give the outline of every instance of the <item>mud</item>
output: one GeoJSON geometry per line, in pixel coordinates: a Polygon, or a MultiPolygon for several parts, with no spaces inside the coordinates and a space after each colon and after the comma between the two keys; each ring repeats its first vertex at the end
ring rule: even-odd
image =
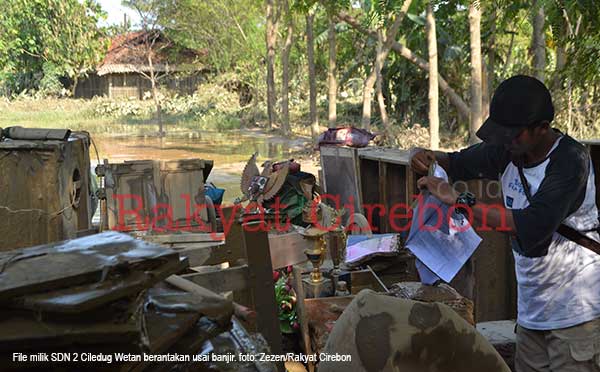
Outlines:
{"type": "Polygon", "coordinates": [[[439,309],[436,304],[429,304],[415,303],[412,308],[408,320],[410,324],[422,330],[425,330],[429,328],[433,327],[438,324],[441,318],[441,314],[439,309]]]}
{"type": "Polygon", "coordinates": [[[395,322],[389,313],[381,313],[374,315],[361,318],[356,327],[355,344],[362,363],[368,372],[376,372],[381,370],[385,365],[386,361],[389,357],[391,349],[390,346],[390,326],[395,322]]]}

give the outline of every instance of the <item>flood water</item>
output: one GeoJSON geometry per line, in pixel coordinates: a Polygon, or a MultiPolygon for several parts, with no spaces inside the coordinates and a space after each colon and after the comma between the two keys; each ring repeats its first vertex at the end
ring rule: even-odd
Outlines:
{"type": "MultiPolygon", "coordinates": [[[[259,152],[258,161],[259,166],[265,159],[282,160],[294,158],[301,163],[302,170],[317,175],[316,165],[307,156],[310,152],[310,138],[298,138],[290,139],[256,130],[242,130],[240,131],[195,133],[191,136],[148,137],[128,136],[93,136],[93,140],[97,148],[100,162],[107,158],[112,163],[119,163],[129,160],[172,160],[197,158],[214,161],[214,165],[208,180],[218,187],[225,189],[224,202],[232,202],[236,197],[241,196],[240,185],[241,174],[244,166],[254,152],[259,152]],[[301,156],[306,160],[300,160],[301,156]]],[[[90,149],[90,157],[94,168],[97,160],[93,145],[90,149]]]]}

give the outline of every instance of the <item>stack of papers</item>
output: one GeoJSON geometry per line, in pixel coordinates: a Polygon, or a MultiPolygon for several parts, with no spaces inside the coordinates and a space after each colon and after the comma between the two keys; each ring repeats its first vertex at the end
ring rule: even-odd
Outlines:
{"type": "MultiPolygon", "coordinates": [[[[470,225],[467,219],[457,213],[449,216],[449,206],[443,203],[431,194],[425,193],[423,199],[413,211],[413,218],[406,245],[418,259],[416,265],[423,284],[433,284],[439,280],[450,282],[474,252],[482,240],[470,225]]],[[[435,164],[434,176],[448,180],[448,176],[442,167],[435,164]]]]}

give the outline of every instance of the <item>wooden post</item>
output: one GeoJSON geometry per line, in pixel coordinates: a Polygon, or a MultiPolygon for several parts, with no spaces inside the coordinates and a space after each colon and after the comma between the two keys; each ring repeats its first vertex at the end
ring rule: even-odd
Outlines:
{"type": "MultiPolygon", "coordinates": [[[[278,317],[277,316],[278,311],[276,303],[271,261],[269,248],[268,233],[260,225],[260,221],[242,223],[243,231],[243,241],[250,272],[250,278],[248,287],[250,290],[255,304],[260,304],[261,308],[257,315],[257,329],[264,337],[269,345],[272,354],[282,354],[282,340],[278,317]]],[[[282,370],[283,365],[277,367],[282,370]]]]}
{"type": "MultiPolygon", "coordinates": [[[[306,356],[313,353],[309,333],[308,320],[304,301],[305,299],[304,289],[302,281],[302,270],[299,266],[293,265],[293,278],[292,285],[296,293],[296,310],[298,317],[300,326],[301,338],[301,346],[306,356]]],[[[308,366],[309,372],[315,372],[315,363],[308,361],[308,366]]]]}

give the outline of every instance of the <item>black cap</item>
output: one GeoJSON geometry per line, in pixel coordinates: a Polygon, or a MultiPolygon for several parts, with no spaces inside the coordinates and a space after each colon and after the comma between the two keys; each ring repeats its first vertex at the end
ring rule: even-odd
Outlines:
{"type": "Polygon", "coordinates": [[[490,115],[476,134],[484,142],[498,145],[510,143],[524,128],[546,121],[551,122],[555,115],[550,92],[542,82],[532,77],[523,75],[517,75],[506,80],[499,85],[495,92],[490,105],[490,115]]]}

